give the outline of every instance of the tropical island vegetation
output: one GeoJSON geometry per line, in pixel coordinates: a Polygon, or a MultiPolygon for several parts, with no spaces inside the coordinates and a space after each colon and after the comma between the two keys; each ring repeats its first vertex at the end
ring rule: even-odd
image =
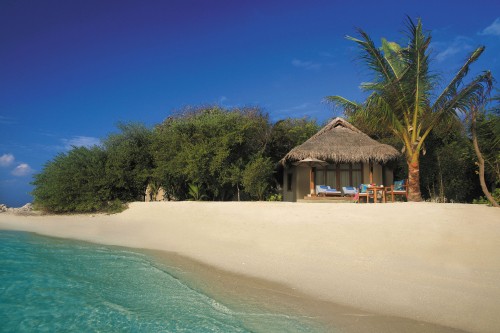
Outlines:
{"type": "MultiPolygon", "coordinates": [[[[164,188],[166,200],[279,200],[282,181],[279,160],[293,147],[302,143],[320,128],[316,120],[288,118],[272,122],[264,111],[258,108],[224,108],[217,105],[183,109],[151,129],[139,124],[122,124],[118,126],[119,132],[111,134],[98,147],[74,147],[69,152],[60,154],[46,164],[43,170],[34,177],[34,204],[41,209],[55,213],[107,211],[119,210],[126,201],[143,200],[148,186],[154,190],[164,188]]],[[[430,33],[424,32],[421,21],[415,23],[408,18],[408,44],[403,46],[382,39],[382,47],[378,48],[367,33],[359,29],[361,39],[349,37],[361,48],[361,58],[372,73],[372,82],[361,85],[369,94],[364,102],[358,103],[339,96],[331,96],[326,99],[343,107],[347,120],[375,139],[394,146],[402,151],[402,157],[394,166],[397,178],[409,179],[411,201],[430,200],[442,202],[484,202],[483,194],[493,203],[500,201],[500,114],[499,98],[491,98],[494,80],[488,70],[464,83],[471,66],[482,54],[484,46],[475,50],[444,89],[438,90],[442,83],[441,77],[430,71],[430,33]]]]}

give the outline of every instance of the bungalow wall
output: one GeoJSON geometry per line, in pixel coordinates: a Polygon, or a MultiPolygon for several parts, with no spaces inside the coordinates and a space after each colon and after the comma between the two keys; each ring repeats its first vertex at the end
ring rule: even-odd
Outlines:
{"type": "MultiPolygon", "coordinates": [[[[305,197],[310,194],[310,167],[306,166],[290,166],[284,168],[283,197],[283,201],[294,202],[305,197]]],[[[347,176],[350,171],[350,177],[357,183],[348,185],[356,187],[363,183],[368,183],[370,178],[370,171],[368,163],[364,163],[359,166],[355,164],[350,165],[348,169],[346,165],[336,167],[330,166],[315,168],[315,185],[331,185],[328,179],[332,177],[336,177],[336,184],[340,180],[341,184],[346,178],[340,179],[347,176]],[[342,176],[339,174],[345,172],[342,176]],[[357,171],[357,177],[355,174],[357,171]]],[[[387,186],[393,183],[393,170],[385,166],[375,163],[373,166],[373,179],[374,183],[387,186]]],[[[341,190],[341,186],[337,186],[337,189],[341,190]]]]}
{"type": "Polygon", "coordinates": [[[309,194],[310,168],[303,167],[292,166],[284,169],[283,201],[295,202],[298,198],[302,198],[308,194],[309,194]]]}

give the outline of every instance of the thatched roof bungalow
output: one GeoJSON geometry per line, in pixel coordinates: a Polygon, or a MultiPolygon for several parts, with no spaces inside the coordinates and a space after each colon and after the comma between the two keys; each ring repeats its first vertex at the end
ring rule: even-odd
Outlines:
{"type": "Polygon", "coordinates": [[[386,163],[397,158],[400,154],[395,148],[389,145],[379,143],[368,136],[342,118],[335,118],[307,141],[291,150],[281,161],[285,168],[284,181],[284,201],[294,201],[314,194],[315,185],[327,185],[339,189],[345,186],[358,186],[362,183],[372,183],[389,185],[393,183],[392,169],[387,167],[386,163]]]}

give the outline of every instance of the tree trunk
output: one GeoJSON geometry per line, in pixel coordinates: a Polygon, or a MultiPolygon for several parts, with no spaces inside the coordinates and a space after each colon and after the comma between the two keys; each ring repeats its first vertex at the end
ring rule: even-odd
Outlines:
{"type": "Polygon", "coordinates": [[[408,166],[408,201],[420,202],[422,199],[420,189],[419,165],[418,155],[416,158],[412,158],[411,160],[407,162],[408,166]]]}
{"type": "Polygon", "coordinates": [[[479,166],[479,175],[480,183],[482,190],[486,197],[494,207],[500,207],[491,194],[488,189],[485,180],[484,176],[485,168],[485,162],[481,152],[479,148],[476,131],[476,122],[477,110],[473,108],[471,118],[471,130],[472,138],[474,149],[478,159],[477,165],[479,166]]]}

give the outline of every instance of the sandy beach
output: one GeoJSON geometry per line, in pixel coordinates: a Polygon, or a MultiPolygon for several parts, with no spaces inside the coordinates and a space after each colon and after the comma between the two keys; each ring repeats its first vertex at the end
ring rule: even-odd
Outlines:
{"type": "Polygon", "coordinates": [[[500,215],[500,210],[480,205],[416,203],[374,204],[330,204],[247,202],[154,202],[150,203],[131,203],[129,209],[117,215],[23,216],[6,213],[0,214],[0,229],[28,231],[44,235],[90,241],[98,243],[172,252],[227,271],[279,283],[317,299],[380,314],[408,318],[472,332],[500,332],[500,215]]]}

